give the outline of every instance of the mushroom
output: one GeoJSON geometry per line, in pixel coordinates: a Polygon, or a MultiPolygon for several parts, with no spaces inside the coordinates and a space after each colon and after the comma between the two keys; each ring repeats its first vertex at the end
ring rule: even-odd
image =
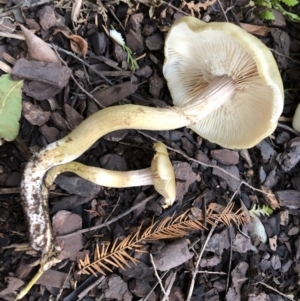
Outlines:
{"type": "Polygon", "coordinates": [[[193,17],[184,17],[174,23],[166,39],[165,52],[166,57],[163,71],[176,106],[164,108],[155,108],[136,105],[125,105],[106,108],[90,116],[68,135],[62,139],[50,144],[32,157],[25,168],[21,184],[21,192],[25,214],[27,218],[30,229],[35,231],[35,236],[30,235],[31,246],[36,250],[42,251],[43,256],[50,256],[53,248],[51,231],[45,222],[49,222],[47,193],[43,184],[44,175],[51,167],[73,161],[89,148],[100,137],[110,132],[121,129],[162,130],[170,130],[182,127],[188,126],[209,140],[229,148],[248,148],[253,146],[272,132],[275,128],[283,106],[283,90],[279,72],[274,59],[268,48],[256,38],[237,26],[226,23],[217,23],[207,24],[193,17]]]}
{"type": "Polygon", "coordinates": [[[165,145],[160,142],[156,142],[153,147],[156,152],[151,163],[151,167],[143,169],[131,171],[117,171],[109,170],[97,167],[87,166],[77,162],[71,162],[53,167],[46,174],[44,181],[46,188],[49,188],[60,173],[67,172],[71,172],[76,174],[82,178],[98,185],[109,187],[120,188],[141,186],[148,185],[154,185],[156,191],[160,193],[165,199],[164,207],[170,206],[174,203],[176,196],[176,189],[174,169],[168,155],[165,145]]]}
{"type": "Polygon", "coordinates": [[[295,111],[292,121],[292,125],[295,130],[299,132],[300,132],[300,105],[299,103],[295,111]]]}
{"type": "Polygon", "coordinates": [[[207,88],[211,83],[222,78],[229,78],[234,82],[235,92],[229,101],[222,97],[213,102],[208,99],[205,108],[206,116],[196,123],[188,126],[202,137],[225,147],[242,149],[254,146],[274,131],[276,127],[283,108],[283,87],[281,77],[276,63],[270,50],[256,38],[239,27],[229,23],[205,23],[197,19],[189,17],[183,17],[173,25],[167,36],[165,44],[165,61],[163,70],[175,107],[186,107],[186,103],[194,102],[197,106],[197,100],[202,93],[203,89],[207,88]]]}

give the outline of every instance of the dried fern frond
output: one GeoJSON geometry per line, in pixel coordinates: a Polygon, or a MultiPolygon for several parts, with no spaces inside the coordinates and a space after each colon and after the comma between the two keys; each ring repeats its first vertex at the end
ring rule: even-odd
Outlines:
{"type": "MultiPolygon", "coordinates": [[[[137,232],[128,236],[120,243],[116,240],[115,243],[102,245],[100,251],[98,244],[96,247],[93,261],[92,263],[87,255],[86,255],[85,259],[79,261],[79,268],[83,274],[92,274],[96,276],[98,272],[104,275],[108,272],[113,272],[109,266],[113,266],[124,270],[126,266],[130,267],[129,262],[136,264],[139,262],[127,252],[133,250],[136,252],[143,252],[143,242],[154,240],[176,238],[183,237],[193,230],[205,230],[203,214],[199,213],[195,215],[192,210],[188,210],[177,217],[168,217],[160,221],[154,223],[141,233],[141,226],[137,232]]],[[[205,223],[212,225],[216,222],[220,222],[228,226],[229,226],[232,221],[237,224],[244,224],[248,222],[248,216],[240,209],[236,212],[232,212],[233,207],[233,203],[230,204],[225,208],[215,203],[211,203],[207,209],[205,223]]]]}

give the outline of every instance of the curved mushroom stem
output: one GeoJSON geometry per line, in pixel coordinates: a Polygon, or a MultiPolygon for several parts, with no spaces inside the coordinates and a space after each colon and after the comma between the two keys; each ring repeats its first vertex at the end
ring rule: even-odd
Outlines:
{"type": "Polygon", "coordinates": [[[188,105],[182,109],[175,107],[163,108],[154,108],[135,105],[126,105],[106,108],[92,115],[84,121],[68,135],[64,138],[56,142],[50,144],[38,153],[34,155],[26,165],[21,183],[21,194],[23,201],[23,205],[29,228],[29,234],[31,245],[35,250],[42,251],[42,254],[47,254],[53,249],[52,238],[48,212],[48,195],[47,190],[43,184],[43,179],[47,170],[54,166],[72,161],[78,157],[83,153],[97,140],[104,135],[115,130],[126,129],[157,130],[170,130],[190,125],[207,115],[206,114],[203,104],[223,98],[223,101],[229,101],[235,93],[235,84],[233,80],[227,77],[220,77],[219,81],[215,81],[204,90],[203,97],[199,96],[197,99],[198,107],[195,106],[195,102],[190,104],[197,110],[191,113],[188,105]],[[219,86],[223,87],[222,89],[216,88],[219,86]]]}
{"type": "Polygon", "coordinates": [[[97,167],[87,166],[83,164],[76,162],[71,162],[65,164],[59,165],[50,169],[47,173],[44,180],[44,183],[48,189],[55,180],[56,177],[61,173],[66,172],[70,172],[74,173],[80,177],[93,183],[99,185],[107,187],[120,188],[133,187],[149,185],[153,185],[153,175],[150,167],[143,169],[131,171],[114,171],[101,168],[97,167]]]}

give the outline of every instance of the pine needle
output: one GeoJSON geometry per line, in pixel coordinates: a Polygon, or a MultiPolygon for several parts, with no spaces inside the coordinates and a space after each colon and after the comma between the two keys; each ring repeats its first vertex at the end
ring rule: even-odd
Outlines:
{"type": "MultiPolygon", "coordinates": [[[[136,233],[127,236],[122,242],[118,243],[117,240],[110,244],[101,245],[101,252],[98,245],[96,245],[93,262],[91,262],[88,255],[86,255],[85,259],[79,261],[79,268],[81,273],[90,275],[91,274],[97,276],[97,272],[106,276],[106,272],[113,272],[109,266],[124,269],[130,266],[128,262],[131,262],[137,264],[138,260],[130,255],[128,251],[142,252],[146,252],[142,249],[145,241],[165,239],[178,238],[185,236],[191,231],[200,230],[207,230],[204,226],[204,219],[200,209],[196,210],[191,209],[176,217],[168,217],[160,221],[154,223],[141,233],[141,226],[136,233]]],[[[249,222],[249,218],[246,212],[241,209],[235,212],[232,211],[234,204],[232,203],[225,207],[219,205],[215,203],[210,203],[207,209],[205,220],[206,224],[212,225],[217,221],[227,226],[229,226],[233,221],[235,224],[242,225],[249,222]]]]}

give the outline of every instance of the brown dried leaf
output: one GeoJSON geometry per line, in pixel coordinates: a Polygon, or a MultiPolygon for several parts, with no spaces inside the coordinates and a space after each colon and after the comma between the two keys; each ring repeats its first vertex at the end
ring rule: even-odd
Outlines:
{"type": "Polygon", "coordinates": [[[200,8],[203,8],[204,10],[208,10],[206,9],[217,1],[215,0],[208,0],[203,2],[205,3],[199,2],[200,3],[195,3],[195,1],[187,2],[183,0],[182,3],[182,4],[180,7],[180,9],[184,8],[186,5],[188,9],[189,9],[192,16],[195,16],[195,12],[198,16],[202,15],[200,13],[200,8]]]}
{"type": "Polygon", "coordinates": [[[87,53],[88,43],[81,37],[80,36],[71,34],[67,29],[61,30],[62,29],[57,29],[54,34],[61,32],[66,38],[70,39],[70,44],[72,51],[85,57],[86,53],[87,53]]]}
{"type": "Polygon", "coordinates": [[[81,37],[77,35],[71,35],[67,37],[70,39],[70,44],[72,51],[85,57],[85,56],[87,52],[88,47],[88,43],[81,37]]]}
{"type": "Polygon", "coordinates": [[[61,62],[54,51],[41,39],[39,38],[30,31],[23,26],[21,24],[20,27],[25,37],[26,42],[28,49],[28,55],[27,55],[29,60],[33,60],[52,63],[56,64],[61,65],[61,62]]]}
{"type": "Polygon", "coordinates": [[[261,190],[267,193],[268,194],[263,194],[263,196],[268,205],[274,210],[280,208],[279,202],[278,201],[276,197],[270,189],[263,186],[261,186],[261,190]]]}
{"type": "Polygon", "coordinates": [[[261,36],[266,36],[271,30],[271,29],[265,26],[251,25],[253,24],[240,23],[241,27],[248,32],[252,34],[258,35],[261,36]]]}
{"type": "Polygon", "coordinates": [[[75,2],[73,4],[71,13],[71,17],[72,21],[76,23],[77,21],[77,19],[79,15],[82,3],[82,0],[75,0],[75,2]]]}

